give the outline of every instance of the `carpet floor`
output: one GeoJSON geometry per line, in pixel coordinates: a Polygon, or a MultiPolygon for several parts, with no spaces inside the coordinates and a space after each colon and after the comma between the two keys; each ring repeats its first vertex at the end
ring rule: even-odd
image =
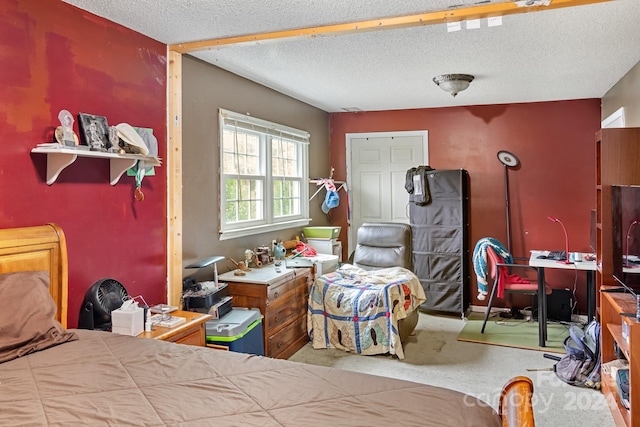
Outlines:
{"type": "MultiPolygon", "coordinates": [[[[534,386],[533,403],[536,427],[578,426],[583,427],[614,427],[615,423],[601,391],[570,386],[559,380],[551,370],[555,362],[543,357],[543,352],[517,348],[460,341],[456,340],[468,320],[463,320],[459,315],[445,316],[420,313],[419,321],[414,334],[404,344],[405,360],[390,355],[364,356],[333,349],[314,349],[309,342],[289,359],[314,365],[334,367],[351,371],[401,379],[452,389],[475,396],[497,408],[501,388],[511,378],[518,375],[526,375],[532,379],[534,386]]],[[[423,426],[429,425],[429,415],[425,414],[423,426]]]]}
{"type": "Polygon", "coordinates": [[[565,353],[563,345],[564,340],[569,334],[569,326],[565,324],[548,322],[547,327],[547,341],[545,347],[539,347],[539,340],[538,323],[521,319],[505,319],[496,314],[490,317],[487,321],[484,333],[480,333],[485,313],[472,312],[469,316],[457,339],[463,341],[511,347],[555,353],[565,353]]]}

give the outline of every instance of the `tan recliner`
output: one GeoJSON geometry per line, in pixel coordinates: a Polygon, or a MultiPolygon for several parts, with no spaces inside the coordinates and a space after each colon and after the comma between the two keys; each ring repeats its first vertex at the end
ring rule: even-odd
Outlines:
{"type": "MultiPolygon", "coordinates": [[[[374,270],[392,267],[403,267],[413,272],[412,233],[410,225],[400,223],[380,222],[378,223],[363,223],[357,231],[357,238],[356,247],[350,259],[350,263],[357,267],[367,270],[374,270]]],[[[418,322],[419,310],[415,309],[407,318],[399,320],[398,325],[400,339],[403,343],[413,331],[418,322]]]]}

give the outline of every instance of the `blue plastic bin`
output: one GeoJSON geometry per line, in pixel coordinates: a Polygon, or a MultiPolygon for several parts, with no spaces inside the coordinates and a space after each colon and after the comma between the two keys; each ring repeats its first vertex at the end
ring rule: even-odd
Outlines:
{"type": "Polygon", "coordinates": [[[221,318],[212,320],[206,322],[206,343],[224,347],[231,351],[264,356],[264,347],[262,327],[262,315],[258,309],[236,308],[232,308],[232,310],[221,318]]]}

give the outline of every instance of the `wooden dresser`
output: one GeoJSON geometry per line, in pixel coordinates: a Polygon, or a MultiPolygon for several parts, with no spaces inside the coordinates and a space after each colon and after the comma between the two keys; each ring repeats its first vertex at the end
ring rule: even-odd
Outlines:
{"type": "Polygon", "coordinates": [[[276,272],[275,268],[273,264],[259,268],[255,268],[247,272],[245,276],[235,276],[233,271],[220,275],[219,280],[228,284],[230,294],[233,298],[233,307],[239,307],[258,308],[263,315],[263,331],[265,355],[269,357],[287,359],[309,341],[307,333],[307,322],[306,318],[309,290],[313,276],[313,268],[303,268],[287,269],[283,266],[280,273],[276,272]]]}

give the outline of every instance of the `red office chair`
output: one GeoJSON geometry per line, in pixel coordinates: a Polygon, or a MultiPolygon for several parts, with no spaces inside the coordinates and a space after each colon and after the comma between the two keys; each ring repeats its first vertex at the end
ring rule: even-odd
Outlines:
{"type": "MultiPolygon", "coordinates": [[[[538,291],[537,277],[531,279],[510,273],[511,269],[529,269],[537,272],[536,268],[530,266],[525,264],[508,264],[504,262],[504,259],[495,252],[492,247],[487,246],[487,258],[489,269],[489,275],[494,281],[483,323],[481,333],[484,333],[486,323],[490,314],[493,301],[495,297],[504,298],[505,293],[509,293],[509,302],[511,306],[511,294],[515,293],[536,296],[538,291]]],[[[550,294],[551,290],[545,283],[545,293],[550,294]]]]}

